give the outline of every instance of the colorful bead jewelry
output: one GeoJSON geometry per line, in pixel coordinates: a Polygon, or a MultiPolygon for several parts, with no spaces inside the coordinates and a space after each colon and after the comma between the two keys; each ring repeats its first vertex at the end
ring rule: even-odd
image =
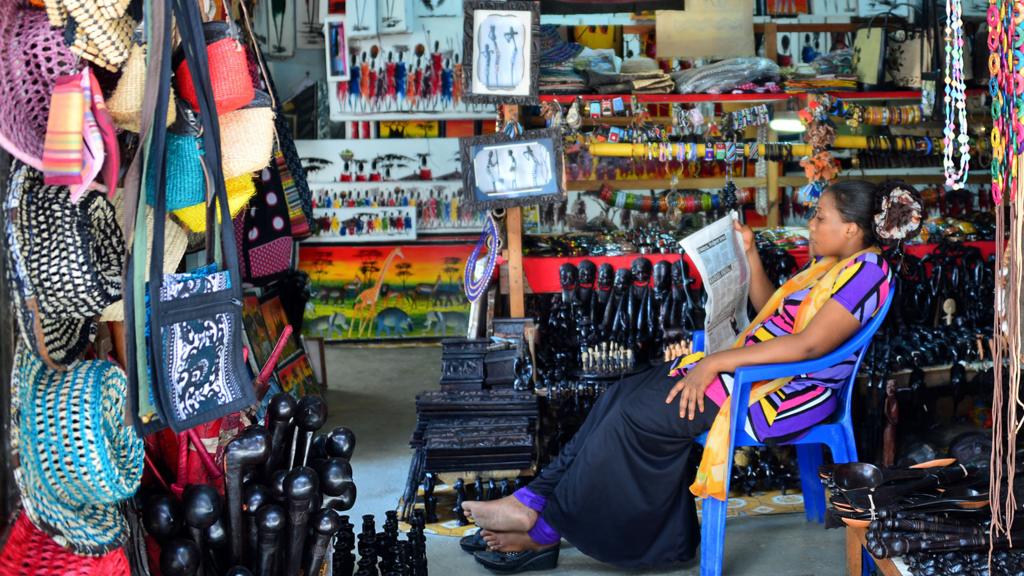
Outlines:
{"type": "Polygon", "coordinates": [[[966,184],[969,172],[970,150],[967,121],[966,88],[964,73],[964,44],[962,10],[962,0],[946,0],[945,53],[945,94],[944,101],[945,121],[943,145],[943,159],[946,184],[954,190],[960,190],[966,184]],[[954,157],[958,150],[960,156],[958,169],[954,157]]]}
{"type": "Polygon", "coordinates": [[[464,273],[464,289],[467,299],[471,302],[476,302],[485,292],[491,281],[501,247],[499,231],[492,215],[488,215],[481,236],[469,257],[466,261],[464,273]],[[481,274],[478,279],[475,273],[476,264],[485,246],[488,251],[482,276],[481,274]]]}
{"type": "Polygon", "coordinates": [[[993,200],[997,205],[1001,203],[1004,192],[1008,190],[1013,201],[1016,184],[1016,163],[1024,143],[1024,128],[1018,115],[1024,108],[1024,78],[1018,70],[1021,60],[1015,51],[1024,41],[1024,5],[1015,0],[991,0],[987,17],[989,25],[988,45],[992,52],[989,59],[989,89],[992,99],[991,111],[993,126],[990,135],[993,158],[990,166],[992,179],[991,188],[993,200]]]}

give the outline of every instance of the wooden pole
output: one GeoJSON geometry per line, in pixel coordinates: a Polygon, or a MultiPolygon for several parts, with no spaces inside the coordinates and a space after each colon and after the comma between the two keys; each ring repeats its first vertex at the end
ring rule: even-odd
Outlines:
{"type": "Polygon", "coordinates": [[[509,295],[510,316],[514,318],[525,317],[525,300],[522,246],[522,210],[519,206],[507,209],[506,218],[508,249],[509,295]]]}
{"type": "MultiPolygon", "coordinates": [[[[525,316],[525,298],[523,265],[522,242],[523,229],[522,224],[522,207],[511,207],[506,210],[506,250],[508,262],[509,310],[510,317],[519,318],[525,316]]],[[[500,132],[508,122],[518,123],[519,119],[519,107],[514,105],[500,105],[499,110],[499,124],[497,128],[500,132]]]]}
{"type": "MultiPolygon", "coordinates": [[[[781,224],[780,211],[781,196],[779,182],[781,163],[777,161],[769,161],[767,164],[767,181],[768,213],[766,219],[766,224],[770,227],[775,227],[781,224]]],[[[774,131],[769,131],[769,141],[775,140],[776,136],[774,131]]]]}

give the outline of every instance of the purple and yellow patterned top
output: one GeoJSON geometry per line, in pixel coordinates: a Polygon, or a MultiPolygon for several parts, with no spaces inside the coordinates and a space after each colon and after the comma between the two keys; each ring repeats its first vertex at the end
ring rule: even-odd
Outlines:
{"type": "MultiPolygon", "coordinates": [[[[863,326],[871,319],[882,302],[889,296],[893,274],[886,260],[876,253],[866,253],[849,263],[836,279],[831,298],[848,310],[863,326]]],[[[748,346],[766,341],[776,337],[792,334],[796,314],[802,302],[810,292],[809,288],[794,293],[785,299],[777,312],[765,319],[761,326],[751,331],[744,345],[748,346]]],[[[855,357],[851,356],[850,363],[844,362],[832,368],[801,377],[805,380],[812,379],[816,383],[831,387],[840,387],[849,375],[849,369],[855,357]]],[[[684,357],[674,361],[669,373],[675,373],[691,362],[690,357],[684,357]]]]}

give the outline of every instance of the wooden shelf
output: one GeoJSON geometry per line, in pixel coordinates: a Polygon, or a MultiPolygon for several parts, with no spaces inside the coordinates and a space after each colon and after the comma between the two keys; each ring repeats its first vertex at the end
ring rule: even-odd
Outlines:
{"type": "Polygon", "coordinates": [[[624,102],[628,104],[634,96],[641,103],[689,103],[712,102],[747,102],[752,103],[778,101],[784,101],[794,96],[791,94],[778,93],[774,94],[636,94],[570,94],[566,95],[558,94],[540,94],[541,102],[551,102],[556,101],[562,104],[571,104],[579,95],[584,101],[603,100],[611,100],[615,98],[622,98],[624,102]]]}
{"type": "MultiPolygon", "coordinates": [[[[672,179],[624,179],[618,180],[569,181],[566,188],[571,191],[589,191],[596,192],[606,185],[614,190],[637,190],[666,189],[672,186],[672,179]]],[[[699,189],[719,189],[725,186],[725,177],[710,177],[694,178],[678,177],[676,185],[676,190],[699,189]]],[[[767,186],[767,178],[747,177],[737,177],[732,179],[738,188],[761,187],[767,186]]]]}
{"type": "MultiPolygon", "coordinates": [[[[571,104],[577,96],[586,101],[610,100],[621,97],[627,105],[635,95],[639,103],[654,104],[717,102],[734,102],[755,103],[784,101],[793,98],[805,98],[810,92],[759,94],[592,94],[540,94],[541,102],[551,102],[556,101],[562,104],[571,104]]],[[[907,101],[920,100],[922,92],[911,90],[891,90],[889,91],[830,91],[824,92],[834,98],[850,101],[887,101],[902,100],[907,101]]],[[[981,96],[986,93],[982,88],[967,89],[967,97],[981,96]]]]}

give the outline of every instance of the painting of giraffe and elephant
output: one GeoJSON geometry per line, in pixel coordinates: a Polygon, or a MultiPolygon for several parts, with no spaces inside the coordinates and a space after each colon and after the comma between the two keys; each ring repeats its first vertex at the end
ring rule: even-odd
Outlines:
{"type": "Polygon", "coordinates": [[[467,329],[470,305],[463,292],[463,274],[466,262],[473,248],[471,243],[344,246],[305,244],[299,247],[299,267],[309,274],[314,291],[306,310],[304,332],[307,336],[335,340],[378,340],[464,336],[467,329]]]}

